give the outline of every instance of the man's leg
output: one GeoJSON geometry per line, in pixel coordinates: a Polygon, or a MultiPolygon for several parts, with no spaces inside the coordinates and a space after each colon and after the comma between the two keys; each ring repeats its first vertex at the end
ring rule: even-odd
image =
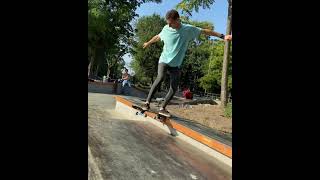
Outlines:
{"type": "Polygon", "coordinates": [[[169,69],[170,75],[170,88],[168,92],[162,105],[160,110],[165,109],[165,108],[169,102],[173,97],[177,90],[178,86],[178,85],[180,81],[181,72],[180,69],[176,68],[171,68],[173,69],[169,69]]]}
{"type": "Polygon", "coordinates": [[[152,86],[150,90],[147,98],[146,103],[150,103],[151,99],[156,91],[158,87],[164,79],[165,75],[167,71],[167,65],[163,63],[159,63],[158,66],[158,72],[157,77],[152,86]]]}

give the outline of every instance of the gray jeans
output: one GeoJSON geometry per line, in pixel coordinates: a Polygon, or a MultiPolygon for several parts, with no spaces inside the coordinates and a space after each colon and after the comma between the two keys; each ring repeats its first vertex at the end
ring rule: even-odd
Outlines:
{"type": "Polygon", "coordinates": [[[156,91],[163,81],[165,77],[167,72],[169,72],[170,78],[170,88],[168,92],[162,105],[163,108],[165,108],[174,95],[177,90],[180,79],[181,71],[178,67],[171,67],[164,63],[159,63],[158,66],[158,73],[157,77],[152,86],[150,90],[147,98],[147,102],[150,102],[156,91]]]}

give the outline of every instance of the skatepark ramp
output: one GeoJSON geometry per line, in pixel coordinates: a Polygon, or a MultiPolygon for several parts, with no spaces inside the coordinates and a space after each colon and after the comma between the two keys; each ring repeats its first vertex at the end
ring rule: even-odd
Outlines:
{"type": "Polygon", "coordinates": [[[146,179],[151,180],[160,180],[164,179],[169,180],[185,179],[208,180],[228,180],[232,179],[231,163],[231,158],[227,156],[229,152],[221,149],[226,155],[219,152],[202,143],[195,139],[203,137],[202,141],[206,141],[209,145],[211,140],[203,136],[197,136],[196,132],[189,131],[185,129],[177,123],[170,120],[172,127],[161,123],[151,117],[137,116],[132,108],[126,104],[131,97],[125,96],[119,96],[115,97],[114,94],[88,92],[88,180],[107,180],[111,179],[118,180],[125,180],[129,179],[136,180],[146,179]],[[170,135],[170,131],[174,136],[170,135]]]}
{"type": "Polygon", "coordinates": [[[135,113],[139,111],[133,108],[132,109],[133,102],[126,98],[119,96],[115,96],[116,102],[116,106],[115,110],[120,113],[124,113],[128,116],[133,119],[145,119],[149,122],[162,129],[168,133],[172,135],[189,143],[195,147],[201,150],[207,154],[219,160],[232,168],[232,147],[216,139],[207,136],[202,133],[196,131],[170,118],[163,123],[155,119],[156,113],[152,112],[144,112],[148,117],[141,116],[137,116],[135,113]]]}

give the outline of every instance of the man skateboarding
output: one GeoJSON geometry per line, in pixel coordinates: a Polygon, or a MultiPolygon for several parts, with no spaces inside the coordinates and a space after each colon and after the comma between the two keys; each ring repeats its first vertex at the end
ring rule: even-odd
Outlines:
{"type": "Polygon", "coordinates": [[[150,110],[150,101],[158,87],[164,79],[165,75],[168,71],[170,75],[170,88],[161,107],[160,106],[159,114],[170,118],[169,112],[165,109],[167,105],[174,95],[177,89],[180,79],[181,70],[180,67],[182,63],[186,53],[188,46],[189,42],[199,37],[201,33],[208,35],[215,36],[225,40],[232,40],[232,35],[224,35],[213,31],[208,29],[204,29],[187,24],[181,23],[179,13],[175,10],[171,10],[167,12],[166,17],[167,25],[163,27],[162,31],[158,35],[154,36],[151,40],[143,44],[143,48],[146,48],[152,44],[160,40],[164,42],[164,46],[160,58],[158,66],[158,73],[157,77],[152,86],[149,92],[148,96],[144,105],[142,106],[143,110],[150,110]]]}

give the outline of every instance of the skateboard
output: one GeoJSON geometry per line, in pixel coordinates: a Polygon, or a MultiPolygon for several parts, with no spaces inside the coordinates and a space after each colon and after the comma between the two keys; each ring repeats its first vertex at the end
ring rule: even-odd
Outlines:
{"type": "Polygon", "coordinates": [[[143,110],[141,106],[137,105],[133,104],[135,105],[132,105],[132,109],[133,108],[139,111],[140,112],[136,112],[136,115],[140,115],[146,117],[147,117],[147,114],[145,114],[145,110],[143,110]]]}
{"type": "MultiPolygon", "coordinates": [[[[136,104],[133,104],[132,107],[133,108],[139,111],[134,114],[139,115],[140,115],[144,117],[147,117],[147,114],[145,114],[146,110],[143,110],[141,106],[136,104]]],[[[148,111],[156,113],[156,115],[154,117],[155,120],[158,120],[164,124],[168,117],[165,116],[160,114],[157,112],[152,111],[148,110],[148,111]]]]}

